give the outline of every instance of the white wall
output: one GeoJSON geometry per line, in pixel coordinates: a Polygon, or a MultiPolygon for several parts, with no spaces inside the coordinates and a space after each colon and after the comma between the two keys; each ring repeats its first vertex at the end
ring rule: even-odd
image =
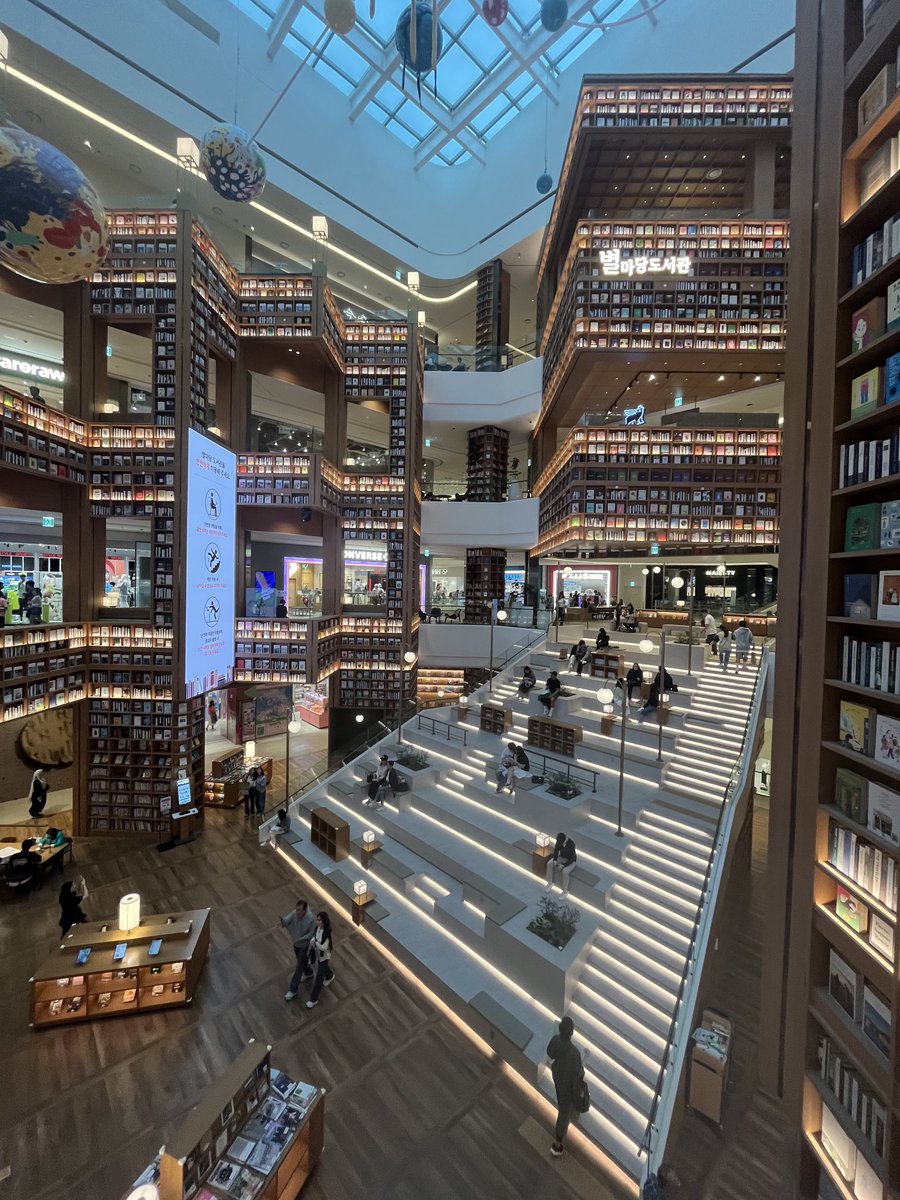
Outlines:
{"type": "Polygon", "coordinates": [[[485,424],[502,425],[506,422],[521,421],[536,417],[540,413],[542,390],[542,359],[538,358],[501,372],[483,372],[425,371],[424,376],[424,417],[428,423],[445,423],[473,428],[485,424]]]}
{"type": "MultiPolygon", "coordinates": [[[[422,667],[435,666],[460,667],[470,666],[487,668],[489,664],[490,625],[464,625],[454,622],[449,624],[421,624],[419,632],[419,659],[422,667]]],[[[496,625],[494,629],[494,662],[497,666],[518,645],[527,646],[536,633],[532,630],[496,625]]]]}
{"type": "Polygon", "coordinates": [[[451,547],[495,547],[509,549],[528,550],[537,543],[539,502],[536,497],[523,500],[489,503],[422,501],[421,548],[430,550],[434,554],[451,547]]]}

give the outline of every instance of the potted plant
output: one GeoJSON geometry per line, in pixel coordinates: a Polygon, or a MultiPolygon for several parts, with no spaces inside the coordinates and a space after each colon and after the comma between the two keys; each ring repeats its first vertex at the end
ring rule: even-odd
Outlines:
{"type": "Polygon", "coordinates": [[[576,907],[566,904],[549,895],[544,895],[539,902],[539,913],[527,925],[526,929],[558,949],[563,949],[576,931],[581,914],[576,907]]]}
{"type": "Polygon", "coordinates": [[[429,755],[425,751],[413,746],[403,744],[392,748],[388,751],[389,757],[409,771],[414,772],[426,769],[430,763],[429,755]]]}
{"type": "Polygon", "coordinates": [[[547,792],[566,800],[570,800],[581,794],[582,788],[573,780],[561,772],[548,772],[547,792]]]}

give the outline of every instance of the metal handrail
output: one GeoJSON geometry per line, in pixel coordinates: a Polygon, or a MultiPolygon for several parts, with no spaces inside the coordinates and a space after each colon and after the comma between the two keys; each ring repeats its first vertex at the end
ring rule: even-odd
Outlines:
{"type": "Polygon", "coordinates": [[[730,813],[729,803],[746,768],[747,744],[751,726],[756,724],[759,714],[758,707],[764,693],[768,663],[768,647],[763,645],[760,658],[760,665],[753,697],[744,726],[739,755],[724,790],[689,941],[687,967],[680,980],[646,1126],[640,1148],[647,1150],[648,1174],[650,1170],[651,1132],[659,1134],[656,1120],[662,1095],[664,1079],[677,1048],[676,1040],[679,1019],[688,983],[693,980],[696,966],[695,955],[701,924],[708,907],[713,867],[717,860],[726,812],[730,813]]]}
{"type": "Polygon", "coordinates": [[[438,736],[437,727],[440,726],[446,729],[446,740],[453,741],[455,735],[461,742],[463,746],[467,745],[467,731],[454,724],[424,715],[420,713],[417,718],[417,730],[423,730],[423,723],[427,723],[431,728],[424,732],[430,732],[434,736],[438,736]]]}

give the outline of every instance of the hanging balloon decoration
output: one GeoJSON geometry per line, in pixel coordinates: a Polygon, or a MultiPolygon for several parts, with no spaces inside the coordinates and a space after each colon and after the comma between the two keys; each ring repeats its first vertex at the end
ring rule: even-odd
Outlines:
{"type": "Polygon", "coordinates": [[[211,186],[223,198],[237,202],[248,202],[257,198],[265,188],[266,180],[265,162],[257,146],[248,133],[236,125],[221,122],[206,133],[201,142],[201,165],[211,186]]]}
{"type": "Polygon", "coordinates": [[[353,29],[356,21],[356,12],[353,0],[325,0],[323,12],[325,23],[335,34],[346,35],[353,29]]]}
{"type": "Polygon", "coordinates": [[[411,0],[410,9],[402,12],[397,22],[395,33],[395,46],[403,64],[401,87],[405,87],[405,77],[407,69],[416,74],[418,97],[421,101],[421,74],[434,70],[434,90],[436,96],[436,70],[443,46],[443,33],[437,16],[436,1],[432,8],[423,0],[411,0]]]}
{"type": "Polygon", "coordinates": [[[547,86],[545,90],[545,127],[544,166],[542,174],[538,178],[535,185],[540,195],[547,195],[553,187],[553,180],[547,169],[549,137],[549,102],[551,71],[548,66],[547,79],[547,86]]]}
{"type": "Polygon", "coordinates": [[[545,195],[549,193],[553,186],[553,180],[551,175],[545,171],[537,178],[536,185],[537,190],[541,195],[545,195]]]}
{"type": "Polygon", "coordinates": [[[482,11],[485,20],[489,26],[496,28],[503,24],[508,15],[509,9],[508,0],[483,0],[482,11]]]}
{"type": "Polygon", "coordinates": [[[16,273],[41,283],[67,283],[89,279],[107,255],[107,223],[105,211],[96,190],[73,161],[47,142],[12,124],[5,124],[0,131],[0,261],[16,273]]]}
{"type": "Polygon", "coordinates": [[[542,26],[549,32],[556,32],[564,25],[568,16],[568,5],[567,0],[541,0],[540,18],[542,26]]]}

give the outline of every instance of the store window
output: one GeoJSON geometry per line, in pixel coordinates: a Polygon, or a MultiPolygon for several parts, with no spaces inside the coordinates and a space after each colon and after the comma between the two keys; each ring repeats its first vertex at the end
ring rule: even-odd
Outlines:
{"type": "Polygon", "coordinates": [[[312,614],[322,614],[322,578],[323,564],[321,558],[284,558],[285,599],[289,617],[300,617],[312,614]]]}
{"type": "Polygon", "coordinates": [[[0,551],[0,583],[7,601],[3,618],[5,624],[42,624],[62,622],[62,554],[47,553],[44,548],[23,544],[14,551],[0,551]]]}
{"type": "Polygon", "coordinates": [[[119,545],[107,547],[104,565],[104,593],[102,602],[103,608],[124,609],[150,609],[151,569],[151,549],[149,541],[136,540],[129,545],[119,545]]]}
{"type": "Polygon", "coordinates": [[[345,547],[344,557],[343,604],[349,607],[384,607],[386,599],[387,569],[387,550],[381,545],[364,544],[345,547]]]}

